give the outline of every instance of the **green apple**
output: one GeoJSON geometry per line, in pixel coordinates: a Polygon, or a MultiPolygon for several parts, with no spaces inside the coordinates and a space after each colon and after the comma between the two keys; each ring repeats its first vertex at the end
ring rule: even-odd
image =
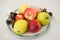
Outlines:
{"type": "Polygon", "coordinates": [[[37,20],[42,24],[40,25],[44,25],[43,26],[48,24],[50,21],[50,17],[48,13],[46,12],[40,12],[42,13],[38,13],[37,18],[37,20]]]}
{"type": "Polygon", "coordinates": [[[14,30],[16,34],[22,34],[27,31],[28,26],[28,22],[25,20],[17,20],[15,24],[14,25],[14,30]]]}
{"type": "Polygon", "coordinates": [[[29,7],[29,5],[25,3],[26,4],[22,4],[19,8],[19,11],[22,15],[27,7],[28,9],[29,7]]]}

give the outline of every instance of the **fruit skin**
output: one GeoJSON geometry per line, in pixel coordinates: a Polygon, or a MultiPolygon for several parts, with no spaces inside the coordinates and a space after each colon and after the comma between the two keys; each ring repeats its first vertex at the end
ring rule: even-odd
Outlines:
{"type": "Polygon", "coordinates": [[[27,7],[28,9],[29,7],[29,5],[25,3],[26,4],[22,4],[19,8],[19,11],[22,15],[27,7]]]}
{"type": "Polygon", "coordinates": [[[41,11],[41,9],[36,7],[33,8],[36,13],[42,12],[41,11]]]}
{"type": "Polygon", "coordinates": [[[24,16],[21,14],[17,14],[15,18],[17,20],[24,19],[24,16]]]}
{"type": "Polygon", "coordinates": [[[27,8],[24,12],[24,17],[28,20],[33,20],[36,16],[36,12],[31,8],[27,8]]]}
{"type": "Polygon", "coordinates": [[[28,27],[28,22],[25,20],[20,20],[16,21],[16,23],[14,25],[14,30],[16,34],[22,34],[26,32],[28,27]]]}
{"type": "Polygon", "coordinates": [[[49,14],[45,12],[40,12],[42,13],[38,13],[37,18],[37,20],[42,24],[40,25],[44,25],[43,26],[48,24],[50,22],[50,18],[49,14]]]}
{"type": "Polygon", "coordinates": [[[28,27],[30,32],[34,33],[39,31],[41,28],[41,26],[39,22],[37,21],[39,20],[30,20],[29,22],[29,26],[28,27]]]}

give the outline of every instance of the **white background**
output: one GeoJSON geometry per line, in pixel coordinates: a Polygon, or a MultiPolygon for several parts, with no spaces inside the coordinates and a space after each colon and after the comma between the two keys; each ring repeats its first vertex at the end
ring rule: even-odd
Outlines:
{"type": "Polygon", "coordinates": [[[60,22],[60,0],[0,0],[0,40],[60,40],[60,24],[59,26],[60,22]],[[16,9],[22,4],[25,3],[26,3],[30,5],[31,6],[36,6],[42,8],[47,8],[47,10],[52,12],[53,14],[53,18],[51,19],[52,21],[51,20],[51,25],[48,31],[48,32],[41,36],[37,38],[33,39],[22,39],[14,35],[8,28],[5,21],[6,21],[7,17],[8,14],[12,11],[16,9]]]}

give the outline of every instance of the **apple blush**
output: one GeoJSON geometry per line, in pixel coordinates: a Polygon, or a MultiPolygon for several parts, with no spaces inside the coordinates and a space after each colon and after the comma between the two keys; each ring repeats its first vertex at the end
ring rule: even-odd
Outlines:
{"type": "Polygon", "coordinates": [[[29,23],[28,27],[30,32],[35,33],[39,31],[40,31],[41,27],[40,23],[36,20],[30,20],[29,23]]]}
{"type": "Polygon", "coordinates": [[[28,20],[34,20],[34,19],[36,16],[36,11],[35,13],[34,9],[30,8],[27,8],[24,12],[24,17],[28,20]]]}
{"type": "Polygon", "coordinates": [[[17,20],[24,19],[24,18],[23,14],[17,14],[15,18],[17,20]]]}

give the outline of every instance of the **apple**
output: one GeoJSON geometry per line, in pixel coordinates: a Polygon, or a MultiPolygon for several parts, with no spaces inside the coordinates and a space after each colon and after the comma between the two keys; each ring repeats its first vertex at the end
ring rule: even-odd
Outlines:
{"type": "Polygon", "coordinates": [[[41,9],[36,7],[33,8],[36,13],[42,12],[41,11],[41,9]]]}
{"type": "Polygon", "coordinates": [[[44,25],[43,26],[48,24],[50,21],[50,17],[48,13],[46,12],[40,12],[42,13],[38,13],[37,18],[37,20],[42,24],[40,25],[44,25]]]}
{"type": "Polygon", "coordinates": [[[15,18],[17,20],[24,19],[24,16],[21,14],[17,14],[15,18]]]}
{"type": "Polygon", "coordinates": [[[26,32],[28,27],[28,22],[25,20],[17,20],[14,25],[14,32],[17,34],[22,34],[26,32]]]}
{"type": "Polygon", "coordinates": [[[40,31],[41,27],[41,24],[37,21],[39,20],[30,20],[29,23],[28,27],[30,32],[35,33],[39,31],[40,31]]]}
{"type": "Polygon", "coordinates": [[[27,8],[24,12],[24,17],[28,20],[33,20],[36,16],[36,12],[31,8],[27,8]]]}
{"type": "Polygon", "coordinates": [[[23,14],[26,8],[29,8],[29,5],[25,3],[20,6],[18,12],[19,10],[19,13],[23,14]]]}

